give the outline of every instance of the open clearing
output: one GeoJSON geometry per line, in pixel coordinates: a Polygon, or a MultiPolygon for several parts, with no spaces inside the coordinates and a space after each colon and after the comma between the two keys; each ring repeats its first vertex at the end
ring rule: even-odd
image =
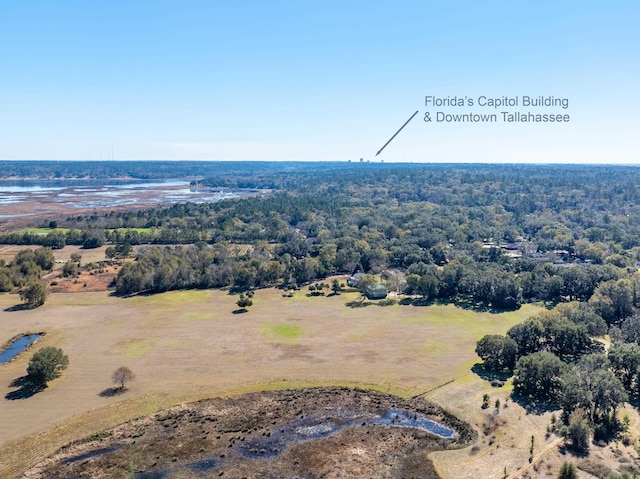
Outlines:
{"type": "Polygon", "coordinates": [[[180,402],[219,395],[276,388],[332,384],[369,385],[377,389],[407,395],[423,391],[452,379],[471,375],[469,369],[477,359],[474,352],[475,341],[487,333],[503,333],[511,326],[540,310],[530,304],[517,311],[502,314],[478,313],[449,305],[424,307],[372,305],[353,309],[344,305],[357,299],[355,292],[329,297],[307,297],[301,290],[292,298],[283,298],[279,289],[257,290],[252,308],[248,313],[234,314],[236,297],[217,290],[176,291],[152,296],[117,298],[106,292],[52,294],[44,306],[32,311],[4,311],[19,302],[16,294],[0,295],[0,339],[7,339],[27,331],[43,331],[47,334],[36,347],[59,346],[70,356],[70,368],[46,390],[26,399],[8,400],[3,397],[18,390],[9,384],[25,374],[30,352],[0,368],[3,426],[0,432],[1,453],[0,476],[19,471],[50,454],[63,444],[119,423],[180,402]],[[138,378],[124,396],[100,395],[111,386],[111,373],[122,364],[131,368],[138,378]]]}

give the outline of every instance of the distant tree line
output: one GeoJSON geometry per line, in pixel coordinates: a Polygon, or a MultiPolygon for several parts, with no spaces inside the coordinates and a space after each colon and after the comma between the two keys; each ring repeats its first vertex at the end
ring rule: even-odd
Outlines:
{"type": "Polygon", "coordinates": [[[51,180],[76,179],[94,179],[171,180],[215,175],[225,178],[256,177],[255,171],[260,171],[260,176],[271,175],[281,172],[288,172],[317,170],[332,165],[336,168],[348,167],[347,163],[331,163],[322,165],[304,162],[241,162],[167,161],[155,161],[151,164],[147,161],[132,161],[120,162],[95,160],[91,161],[12,161],[0,160],[0,179],[11,179],[14,183],[20,180],[46,179],[51,180]]]}
{"type": "Polygon", "coordinates": [[[640,248],[639,174],[636,167],[458,165],[376,165],[316,164],[292,164],[288,170],[281,165],[256,173],[247,168],[220,170],[202,182],[213,188],[248,181],[274,190],[270,195],[202,204],[178,204],[168,208],[77,215],[55,221],[56,228],[46,236],[13,231],[0,235],[0,242],[49,244],[52,248],[71,243],[91,247],[104,243],[173,245],[168,251],[139,253],[137,266],[123,268],[118,279],[118,292],[129,293],[192,287],[232,286],[240,288],[309,283],[337,273],[401,271],[407,274],[405,292],[424,301],[459,299],[498,309],[512,309],[527,301],[588,301],[603,282],[608,285],[592,301],[608,322],[629,315],[628,286],[634,274],[640,248]],[[160,273],[154,272],[157,256],[166,256],[168,266],[160,273]],[[502,245],[510,246],[510,256],[502,245]]]}

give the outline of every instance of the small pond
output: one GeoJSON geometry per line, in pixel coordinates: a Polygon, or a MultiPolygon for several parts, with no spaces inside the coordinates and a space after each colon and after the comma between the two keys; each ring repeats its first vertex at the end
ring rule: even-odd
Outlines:
{"type": "Polygon", "coordinates": [[[439,437],[448,439],[457,435],[454,430],[427,418],[422,414],[415,412],[410,412],[392,408],[381,411],[377,414],[362,414],[340,408],[336,408],[330,415],[311,415],[291,422],[271,432],[267,435],[247,442],[240,446],[240,453],[246,457],[266,457],[279,455],[289,444],[327,437],[335,434],[349,427],[360,425],[375,425],[395,427],[410,428],[426,431],[439,437]]]}
{"type": "Polygon", "coordinates": [[[45,334],[42,333],[24,335],[18,338],[13,341],[4,349],[0,353],[0,364],[4,364],[10,361],[23,351],[30,345],[45,334]]]}

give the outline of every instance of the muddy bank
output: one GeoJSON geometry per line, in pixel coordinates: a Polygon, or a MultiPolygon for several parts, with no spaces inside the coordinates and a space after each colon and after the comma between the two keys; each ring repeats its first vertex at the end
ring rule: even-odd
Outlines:
{"type": "Polygon", "coordinates": [[[203,477],[262,478],[368,477],[373,478],[439,478],[426,454],[430,451],[467,446],[475,435],[468,425],[421,399],[405,399],[368,390],[341,388],[314,388],[310,389],[254,393],[232,398],[212,399],[176,407],[121,425],[94,438],[71,445],[25,474],[24,478],[131,477],[142,479],[197,478],[203,477]]]}

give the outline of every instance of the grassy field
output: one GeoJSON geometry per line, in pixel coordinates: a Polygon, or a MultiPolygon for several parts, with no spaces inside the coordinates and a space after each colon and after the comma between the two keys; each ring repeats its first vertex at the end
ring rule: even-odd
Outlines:
{"type": "Polygon", "coordinates": [[[24,228],[17,231],[17,233],[23,234],[26,233],[36,235],[45,236],[51,233],[61,233],[66,234],[71,230],[68,228],[61,228],[55,227],[57,228],[37,227],[27,227],[29,228],[24,228]]]}
{"type": "Polygon", "coordinates": [[[123,227],[119,228],[112,229],[109,231],[115,231],[122,234],[126,234],[127,232],[150,233],[156,234],[160,232],[160,228],[154,227],[123,227]]]}
{"type": "Polygon", "coordinates": [[[105,293],[52,294],[44,306],[32,311],[4,311],[19,302],[16,295],[0,295],[0,342],[23,332],[36,330],[48,332],[35,349],[46,345],[61,347],[70,357],[70,368],[44,391],[26,399],[6,400],[6,394],[17,391],[9,383],[24,375],[31,352],[0,368],[0,391],[3,417],[0,432],[0,477],[6,477],[12,465],[19,470],[71,440],[90,435],[110,426],[173,404],[204,397],[264,389],[313,385],[359,385],[404,395],[415,394],[455,378],[455,385],[479,382],[469,368],[478,360],[474,352],[475,341],[487,333],[501,333],[541,309],[530,304],[517,311],[499,314],[479,313],[450,306],[382,306],[347,307],[357,299],[355,292],[328,297],[307,297],[302,290],[289,299],[278,290],[257,290],[251,310],[237,315],[236,297],[221,291],[201,290],[171,292],[153,296],[117,298],[105,293]],[[131,368],[138,377],[125,395],[111,397],[103,392],[112,386],[110,376],[122,364],[131,368]]]}

